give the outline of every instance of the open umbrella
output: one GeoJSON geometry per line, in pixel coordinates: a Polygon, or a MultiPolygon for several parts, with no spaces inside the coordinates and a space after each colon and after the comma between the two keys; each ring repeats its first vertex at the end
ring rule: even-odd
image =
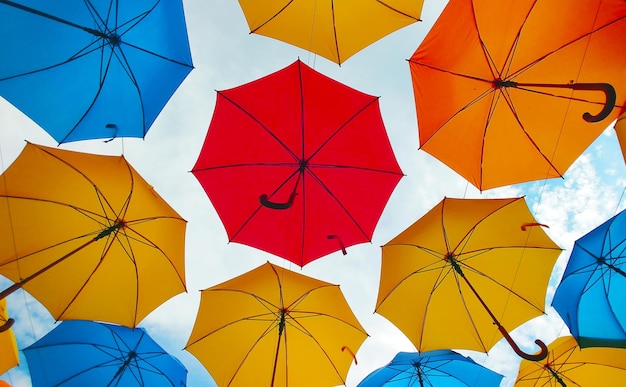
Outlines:
{"type": "Polygon", "coordinates": [[[204,144],[192,172],[202,185],[223,223],[230,241],[249,245],[289,260],[301,266],[328,254],[359,243],[370,241],[376,225],[393,190],[403,175],[391,147],[382,119],[377,98],[352,89],[319,73],[298,60],[287,67],[265,77],[232,89],[218,92],[215,109],[204,144]]]}
{"type": "Polygon", "coordinates": [[[537,386],[558,386],[563,387],[586,386],[623,387],[626,376],[626,350],[619,348],[580,348],[573,336],[565,336],[557,339],[548,346],[549,354],[545,361],[537,362],[522,360],[517,378],[514,387],[537,386]]]}
{"type": "Polygon", "coordinates": [[[186,348],[205,366],[219,386],[333,386],[345,383],[346,375],[356,353],[367,335],[351,310],[338,286],[312,278],[267,263],[242,275],[202,291],[199,312],[186,348]]]}
{"type": "Polygon", "coordinates": [[[0,55],[4,58],[0,63],[0,95],[37,123],[59,143],[90,139],[124,137],[144,137],[161,110],[192,69],[192,64],[183,9],[182,0],[138,0],[128,1],[96,0],[84,1],[78,0],[35,2],[24,0],[0,0],[0,55]]]}
{"type": "Polygon", "coordinates": [[[552,305],[562,318],[582,348],[593,346],[605,346],[626,348],[626,300],[624,296],[626,289],[626,211],[622,211],[576,241],[562,278],[555,292],[552,305]]]}
{"type": "Polygon", "coordinates": [[[359,383],[357,387],[499,387],[503,376],[491,370],[476,363],[470,358],[450,350],[435,350],[425,352],[421,354],[405,352],[399,352],[389,364],[372,372],[359,383]]]}
{"type": "Polygon", "coordinates": [[[33,387],[62,386],[164,386],[181,387],[186,385],[187,371],[180,361],[168,353],[151,338],[143,327],[132,328],[89,321],[70,321],[62,322],[43,337],[28,347],[24,349],[30,372],[33,387]]]}
{"type": "Polygon", "coordinates": [[[44,305],[57,320],[73,319],[105,321],[134,327],[149,313],[172,296],[185,291],[184,252],[186,221],[179,216],[132,167],[123,156],[104,156],[45,147],[27,143],[19,156],[0,177],[0,273],[15,283],[0,293],[0,299],[22,287],[44,305]]]}
{"type": "Polygon", "coordinates": [[[512,329],[532,318],[543,313],[548,282],[554,264],[561,251],[532,216],[523,197],[502,199],[457,199],[445,198],[418,220],[382,247],[382,263],[376,312],[387,318],[407,336],[420,352],[448,348],[476,350],[486,352],[504,336],[516,353],[525,358],[545,358],[545,345],[536,339],[543,351],[535,356],[524,353],[511,338],[505,327],[512,329]]]}
{"type": "Polygon", "coordinates": [[[563,176],[565,172],[578,157],[617,116],[616,101],[626,101],[626,49],[626,3],[622,0],[508,0],[495,2],[490,0],[451,0],[409,61],[415,96],[421,149],[437,158],[481,190],[512,184],[563,176]]]}
{"type": "Polygon", "coordinates": [[[9,329],[13,324],[13,319],[9,319],[6,307],[6,299],[1,299],[0,302],[0,375],[4,374],[8,370],[19,364],[18,350],[16,340],[13,331],[9,329]]]}
{"type": "Polygon", "coordinates": [[[340,64],[359,51],[393,32],[420,20],[424,0],[355,0],[327,1],[305,0],[291,1],[273,0],[261,2],[257,0],[238,0],[244,14],[251,32],[273,38],[307,50],[340,64]]]}

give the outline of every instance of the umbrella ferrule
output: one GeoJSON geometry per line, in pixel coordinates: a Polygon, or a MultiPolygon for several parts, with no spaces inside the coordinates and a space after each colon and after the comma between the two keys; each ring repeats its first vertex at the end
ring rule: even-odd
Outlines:
{"type": "Polygon", "coordinates": [[[287,309],[283,308],[281,308],[280,311],[280,316],[278,328],[278,333],[279,337],[281,336],[285,327],[285,323],[286,317],[285,317],[287,313],[287,309]]]}
{"type": "Polygon", "coordinates": [[[447,260],[453,268],[457,273],[463,277],[464,277],[464,274],[458,262],[455,258],[453,253],[448,253],[445,258],[446,262],[447,260]]]}
{"type": "Polygon", "coordinates": [[[560,376],[559,373],[552,368],[549,363],[548,363],[544,365],[544,369],[548,370],[548,371],[561,386],[566,387],[568,386],[566,384],[560,376]]]}
{"type": "Polygon", "coordinates": [[[499,78],[497,79],[495,79],[492,84],[494,88],[499,89],[503,87],[517,87],[517,82],[504,80],[503,80],[499,78]]]}
{"type": "Polygon", "coordinates": [[[98,240],[103,238],[116,231],[119,229],[123,228],[125,226],[125,222],[123,220],[119,220],[114,224],[105,229],[97,235],[94,239],[94,240],[98,240]]]}

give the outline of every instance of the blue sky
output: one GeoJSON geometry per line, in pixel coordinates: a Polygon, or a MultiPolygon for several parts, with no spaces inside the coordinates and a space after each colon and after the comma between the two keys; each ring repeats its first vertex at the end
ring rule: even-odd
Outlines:
{"type": "MultiPolygon", "coordinates": [[[[444,5],[444,0],[427,2],[422,22],[412,25],[385,38],[360,52],[340,66],[302,50],[268,38],[250,34],[241,10],[235,0],[184,0],[192,54],[195,67],[157,119],[145,139],[118,139],[108,143],[94,141],[66,144],[62,148],[104,154],[122,154],[188,222],[186,254],[188,293],[179,295],[166,302],[141,323],[155,340],[184,363],[189,370],[188,387],[213,386],[209,373],[193,356],[183,350],[192,328],[199,301],[199,291],[257,267],[268,260],[312,277],[339,284],[356,315],[370,335],[357,354],[358,364],[351,367],[346,386],[353,387],[368,373],[385,364],[399,351],[414,351],[412,344],[388,321],[374,313],[380,264],[380,247],[416,220],[444,197],[509,197],[525,195],[538,220],[550,226],[548,233],[565,251],[557,262],[548,296],[549,300],[575,240],[624,208],[623,192],[626,180],[624,162],[612,128],[601,135],[568,171],[564,178],[506,187],[481,193],[440,162],[418,149],[417,124],[407,61],[444,5]],[[283,68],[299,58],[318,71],[360,91],[380,97],[382,115],[399,162],[406,175],[395,190],[375,232],[372,242],[348,248],[348,255],[331,254],[300,269],[285,261],[246,246],[229,244],[221,223],[200,185],[190,173],[203,141],[212,115],[217,90],[232,88],[283,68]]],[[[7,103],[0,100],[0,172],[9,166],[24,146],[24,140],[55,147],[55,142],[27,118],[7,103]]],[[[17,321],[15,330],[20,348],[28,346],[55,326],[47,311],[25,293],[20,291],[8,298],[8,308],[17,321]]],[[[554,312],[548,308],[547,314],[515,330],[512,335],[532,350],[535,337],[548,342],[568,332],[554,312]]],[[[502,340],[487,355],[468,352],[476,361],[505,375],[503,386],[513,385],[519,360],[502,340]]],[[[21,365],[0,377],[15,386],[30,386],[26,361],[22,358],[21,365]]],[[[0,286],[3,290],[10,282],[0,278],[0,286]]]]}

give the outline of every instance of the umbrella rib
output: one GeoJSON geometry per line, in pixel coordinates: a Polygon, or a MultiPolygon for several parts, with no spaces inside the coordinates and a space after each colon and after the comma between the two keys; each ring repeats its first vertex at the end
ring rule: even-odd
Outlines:
{"type": "Polygon", "coordinates": [[[579,36],[549,52],[531,62],[525,66],[521,68],[514,73],[508,75],[506,79],[510,79],[519,75],[533,66],[537,64],[548,57],[567,47],[600,31],[611,26],[616,23],[622,22],[626,17],[625,15],[620,18],[613,20],[608,23],[598,27],[584,34],[579,36]]]}
{"type": "MultiPolygon", "coordinates": [[[[226,386],[230,386],[245,363],[248,357],[259,343],[264,338],[271,333],[272,333],[275,327],[278,327],[278,324],[269,324],[264,331],[254,342],[243,357],[234,371],[232,376],[226,386]]],[[[272,320],[272,323],[276,323],[276,320],[272,320]]]]}
{"type": "MultiPolygon", "coordinates": [[[[365,239],[371,242],[371,240],[361,226],[353,216],[339,199],[309,167],[308,171],[307,171],[310,175],[319,185],[322,188],[330,195],[343,211],[361,233],[365,239]]],[[[307,223],[303,220],[303,241],[304,239],[304,228],[307,223]]],[[[302,183],[304,186],[304,178],[302,183]]],[[[304,205],[303,207],[303,213],[304,211],[304,205]]],[[[304,213],[303,218],[304,220],[304,213]]]]}
{"type": "MultiPolygon", "coordinates": [[[[312,340],[316,345],[316,346],[322,353],[324,355],[342,383],[345,384],[345,381],[340,372],[335,365],[328,353],[315,337],[296,319],[292,317],[292,318],[288,320],[288,325],[292,326],[296,329],[301,332],[312,340]]],[[[345,323],[346,322],[333,316],[328,315],[320,313],[318,316],[323,316],[330,317],[337,320],[345,323]]],[[[286,332],[285,335],[285,347],[287,347],[286,339],[286,332]]],[[[355,327],[352,325],[346,323],[348,326],[355,327]]]]}
{"type": "MultiPolygon", "coordinates": [[[[310,162],[328,143],[344,129],[346,128],[348,124],[352,122],[353,120],[367,109],[374,106],[374,105],[379,99],[379,97],[372,97],[372,99],[366,103],[361,107],[354,112],[351,116],[346,119],[346,121],[339,125],[337,129],[329,135],[329,137],[324,140],[316,150],[311,153],[307,160],[310,162]]],[[[301,87],[301,93],[303,93],[303,87],[301,87]]],[[[304,137],[304,127],[303,129],[303,139],[304,137]]],[[[302,106],[304,107],[304,102],[302,102],[302,106]]],[[[304,148],[303,150],[303,159],[304,157],[304,148]]],[[[303,145],[304,147],[304,141],[302,141],[303,145]]],[[[302,100],[304,97],[302,95],[302,100]]]]}
{"type": "MultiPolygon", "coordinates": [[[[120,359],[112,355],[106,351],[102,351],[102,352],[111,357],[111,359],[91,366],[85,369],[79,371],[71,375],[57,383],[56,386],[60,386],[67,382],[84,374],[94,369],[98,368],[109,367],[116,364],[120,359]]],[[[70,345],[84,345],[89,346],[101,351],[101,350],[102,345],[92,343],[78,342],[66,341],[62,343],[53,343],[45,345],[38,345],[35,347],[30,347],[33,349],[38,349],[56,347],[70,345]]]]}
{"type": "Polygon", "coordinates": [[[294,0],[289,0],[284,6],[273,15],[269,17],[266,21],[262,22],[258,27],[251,29],[250,34],[255,33],[261,28],[263,27],[281,14],[293,1],[294,0]]]}
{"type": "Polygon", "coordinates": [[[299,163],[301,160],[280,138],[263,123],[257,118],[249,112],[242,106],[229,97],[222,91],[217,91],[218,95],[225,99],[255,122],[279,144],[288,154],[292,156],[295,161],[299,163]]]}
{"type": "MultiPolygon", "coordinates": [[[[517,292],[498,281],[497,281],[491,277],[467,264],[467,259],[461,260],[457,259],[457,263],[472,272],[484,278],[488,279],[499,286],[518,298],[520,300],[524,302],[531,307],[539,312],[544,313],[544,311],[534,305],[529,301],[517,292]]],[[[494,249],[489,249],[478,254],[486,253],[494,249]]],[[[524,247],[521,248],[524,249],[524,247]]]]}
{"type": "MultiPolygon", "coordinates": [[[[109,241],[111,239],[108,235],[106,240],[109,240],[104,247],[98,263],[91,271],[91,272],[83,282],[79,289],[75,293],[68,302],[66,306],[60,312],[57,320],[63,319],[63,316],[69,308],[76,300],[81,294],[91,279],[95,274],[103,263],[105,258],[113,243],[109,241]]],[[[120,231],[117,229],[113,232],[116,234],[120,231]]],[[[136,319],[136,312],[135,317],[136,319]]]]}
{"type": "MultiPolygon", "coordinates": [[[[12,75],[0,79],[0,81],[4,81],[28,75],[31,75],[40,72],[49,70],[58,67],[62,66],[72,61],[92,53],[98,50],[103,46],[99,45],[90,49],[88,48],[94,45],[98,41],[94,41],[87,46],[81,49],[73,55],[59,63],[50,65],[40,69],[31,70],[26,72],[12,75]]],[[[0,0],[1,3],[4,0],[0,0]]]]}
{"type": "Polygon", "coordinates": [[[391,5],[387,2],[383,0],[376,0],[376,2],[401,15],[408,18],[412,19],[416,22],[422,21],[422,19],[418,18],[416,18],[413,16],[404,12],[401,10],[391,5]]]}
{"type": "Polygon", "coordinates": [[[292,162],[273,162],[275,163],[267,162],[251,162],[249,163],[236,163],[224,165],[209,166],[196,169],[194,169],[190,172],[196,173],[205,171],[209,171],[229,168],[250,167],[256,167],[260,166],[263,167],[267,166],[272,167],[276,166],[277,167],[297,167],[299,164],[292,162]]]}
{"type": "MultiPolygon", "coordinates": [[[[456,283],[458,292],[459,292],[459,296],[463,302],[463,306],[466,312],[467,317],[470,322],[478,341],[484,352],[488,351],[487,347],[483,341],[483,339],[479,333],[477,325],[474,319],[472,314],[468,308],[467,304],[465,301],[466,298],[464,293],[462,291],[460,282],[459,275],[456,271],[450,270],[449,273],[452,273],[454,279],[456,283]]],[[[486,308],[487,313],[491,315],[490,309],[486,308]]],[[[493,321],[495,325],[498,321],[493,321]]],[[[482,300],[478,299],[482,302],[482,300]]],[[[471,284],[470,287],[471,290],[471,284]]]]}
{"type": "MultiPolygon", "coordinates": [[[[259,202],[259,204],[254,210],[234,232],[229,237],[229,241],[233,241],[237,236],[245,227],[252,219],[264,206],[259,202]]],[[[299,174],[298,180],[300,180],[300,177],[302,174],[299,169],[295,169],[279,186],[275,188],[269,196],[273,195],[283,187],[295,176],[299,174]]],[[[298,183],[296,180],[296,186],[293,192],[296,192],[298,183]]],[[[304,181],[301,182],[304,184],[304,181]]]]}

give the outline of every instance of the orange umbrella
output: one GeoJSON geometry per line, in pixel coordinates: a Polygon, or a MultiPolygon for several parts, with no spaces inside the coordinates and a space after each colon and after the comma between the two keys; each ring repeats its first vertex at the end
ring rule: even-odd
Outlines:
{"type": "Polygon", "coordinates": [[[451,0],[409,61],[416,104],[421,148],[447,165],[481,190],[512,184],[561,176],[578,157],[617,116],[616,101],[626,100],[626,8],[624,0],[502,0],[451,0]]]}

